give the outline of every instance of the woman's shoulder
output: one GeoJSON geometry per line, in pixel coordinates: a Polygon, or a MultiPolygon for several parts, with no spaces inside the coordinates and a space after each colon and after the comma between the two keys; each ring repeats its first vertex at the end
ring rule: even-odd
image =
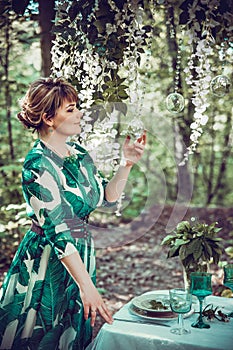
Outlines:
{"type": "MultiPolygon", "coordinates": [[[[26,156],[24,161],[23,168],[23,172],[25,169],[29,170],[38,171],[42,171],[42,169],[48,169],[52,167],[51,160],[56,157],[52,157],[49,153],[49,151],[39,139],[37,140],[36,140],[33,146],[26,156]]],[[[54,164],[56,162],[55,158],[54,160],[54,164]]]]}
{"type": "Polygon", "coordinates": [[[29,151],[26,156],[24,162],[24,168],[27,167],[29,167],[33,165],[38,164],[43,156],[43,148],[39,140],[36,140],[33,146],[29,151]]]}
{"type": "Polygon", "coordinates": [[[37,178],[41,176],[45,173],[50,173],[56,180],[59,176],[59,169],[63,162],[59,163],[60,159],[59,157],[54,157],[57,155],[51,155],[48,150],[40,140],[37,140],[25,158],[22,171],[22,178],[28,180],[37,178]]]}

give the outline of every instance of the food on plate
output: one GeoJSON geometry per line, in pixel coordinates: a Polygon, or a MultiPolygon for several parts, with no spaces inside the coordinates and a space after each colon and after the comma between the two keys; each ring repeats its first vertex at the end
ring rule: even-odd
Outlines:
{"type": "Polygon", "coordinates": [[[163,302],[155,300],[156,299],[153,299],[149,301],[150,307],[151,309],[156,310],[167,310],[170,308],[164,304],[163,303],[163,302]]]}

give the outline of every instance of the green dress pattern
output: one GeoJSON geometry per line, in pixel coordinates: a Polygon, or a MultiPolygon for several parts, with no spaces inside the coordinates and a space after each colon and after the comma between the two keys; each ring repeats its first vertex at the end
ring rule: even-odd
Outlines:
{"type": "MultiPolygon", "coordinates": [[[[60,260],[62,258],[78,251],[90,276],[95,284],[95,252],[92,237],[87,227],[87,237],[76,238],[72,233],[72,229],[67,223],[67,219],[77,220],[87,215],[97,207],[101,205],[110,205],[104,198],[104,191],[107,181],[100,175],[87,151],[77,144],[68,143],[74,155],[68,159],[63,159],[46,147],[42,141],[38,140],[26,157],[22,173],[22,182],[23,192],[27,205],[27,215],[45,231],[43,236],[29,229],[26,233],[16,253],[0,291],[0,349],[65,350],[84,350],[91,340],[91,332],[90,319],[84,321],[83,308],[78,287],[60,260]]],[[[81,224],[77,231],[83,232],[85,224],[81,224]]]]}

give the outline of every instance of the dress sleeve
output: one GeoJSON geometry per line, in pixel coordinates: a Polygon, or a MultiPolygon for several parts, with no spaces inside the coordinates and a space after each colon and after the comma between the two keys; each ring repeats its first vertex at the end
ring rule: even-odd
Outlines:
{"type": "Polygon", "coordinates": [[[104,175],[102,172],[97,169],[91,156],[87,150],[78,144],[76,143],[70,143],[76,150],[80,155],[81,152],[81,159],[85,159],[85,166],[88,170],[90,172],[95,176],[95,179],[99,186],[99,190],[101,195],[102,200],[100,204],[97,205],[99,206],[108,207],[112,207],[116,205],[117,201],[115,202],[108,202],[105,195],[105,189],[109,181],[104,175]]]}
{"type": "Polygon", "coordinates": [[[111,202],[107,201],[105,193],[105,189],[109,181],[109,180],[105,178],[103,174],[99,171],[98,172],[99,176],[101,180],[104,193],[103,197],[102,206],[105,207],[112,207],[116,205],[117,201],[113,202],[111,202]]]}
{"type": "Polygon", "coordinates": [[[65,219],[74,218],[73,208],[72,207],[63,194],[59,173],[60,169],[52,166],[49,160],[44,159],[42,165],[41,163],[33,167],[23,169],[23,192],[30,211],[28,216],[37,221],[39,225],[44,231],[45,236],[49,243],[53,248],[59,259],[72,254],[77,251],[75,239],[72,236],[65,219]]]}

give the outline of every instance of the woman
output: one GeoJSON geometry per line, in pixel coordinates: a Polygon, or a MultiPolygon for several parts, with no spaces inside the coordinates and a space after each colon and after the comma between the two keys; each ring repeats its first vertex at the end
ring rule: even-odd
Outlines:
{"type": "Polygon", "coordinates": [[[94,325],[97,311],[109,325],[113,320],[111,314],[95,286],[95,253],[91,236],[87,228],[87,216],[99,205],[110,205],[118,199],[124,189],[131,168],[142,156],[146,140],[145,132],[138,141],[130,145],[130,139],[126,138],[123,147],[123,153],[126,160],[109,183],[101,177],[87,151],[78,144],[67,143],[67,137],[81,133],[80,122],[82,114],[76,107],[77,91],[63,79],[42,78],[32,83],[22,102],[22,110],[18,115],[19,120],[27,127],[38,131],[39,138],[25,160],[22,173],[23,192],[27,205],[28,216],[32,219],[32,225],[20,245],[1,289],[0,324],[0,349],[73,349],[77,350],[85,348],[91,340],[91,329],[94,325]]]}

